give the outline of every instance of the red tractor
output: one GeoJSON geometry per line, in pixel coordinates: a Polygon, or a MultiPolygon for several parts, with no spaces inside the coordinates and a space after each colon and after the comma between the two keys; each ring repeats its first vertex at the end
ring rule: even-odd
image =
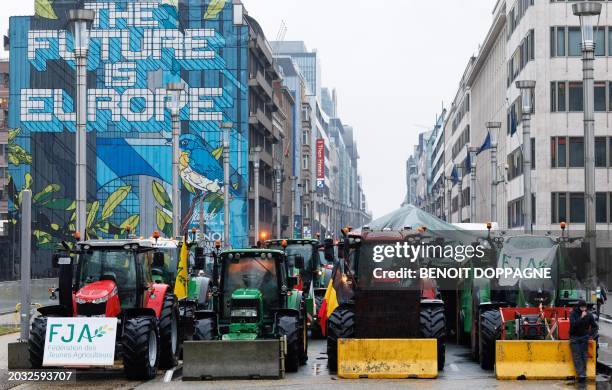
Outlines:
{"type": "Polygon", "coordinates": [[[66,250],[53,256],[54,267],[59,267],[59,304],[40,308],[40,315],[33,320],[29,341],[29,357],[32,368],[42,368],[48,317],[112,317],[118,319],[115,352],[115,360],[122,357],[125,375],[131,379],[151,379],[156,375],[158,367],[169,368],[177,364],[180,348],[178,303],[172,289],[168,284],[152,282],[150,268],[163,267],[164,256],[150,240],[121,239],[117,240],[91,240],[77,243],[72,250],[64,243],[66,250]]]}

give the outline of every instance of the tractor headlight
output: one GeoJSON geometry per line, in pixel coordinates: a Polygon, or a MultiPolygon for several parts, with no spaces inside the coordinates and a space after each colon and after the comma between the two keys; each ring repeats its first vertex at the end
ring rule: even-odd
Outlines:
{"type": "Polygon", "coordinates": [[[244,308],[242,309],[235,309],[231,310],[231,317],[251,318],[259,316],[258,315],[257,309],[250,309],[244,308]]]}
{"type": "Polygon", "coordinates": [[[104,303],[108,301],[109,296],[108,295],[100,298],[97,298],[91,301],[91,303],[96,304],[104,303]]]}

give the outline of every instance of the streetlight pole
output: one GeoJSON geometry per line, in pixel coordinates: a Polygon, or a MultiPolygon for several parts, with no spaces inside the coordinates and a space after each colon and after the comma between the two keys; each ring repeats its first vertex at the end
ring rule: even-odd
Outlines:
{"type": "Polygon", "coordinates": [[[180,151],[179,147],[180,127],[180,119],[181,97],[185,87],[183,83],[168,83],[167,90],[170,96],[168,107],[170,109],[172,130],[172,215],[173,227],[172,232],[174,238],[180,237],[181,233],[181,225],[182,221],[181,214],[181,207],[180,190],[181,186],[180,179],[179,163],[180,151]]]}
{"type": "Polygon", "coordinates": [[[480,148],[473,146],[468,147],[468,152],[470,155],[470,222],[473,223],[476,221],[476,155],[479,149],[480,148]]]}
{"type": "Polygon", "coordinates": [[[491,142],[491,153],[490,157],[491,163],[491,207],[490,222],[497,222],[497,186],[498,182],[497,175],[497,134],[501,126],[501,122],[487,122],[486,125],[490,136],[491,142]]]}
{"type": "Polygon", "coordinates": [[[290,226],[291,224],[290,233],[290,238],[297,238],[295,232],[295,228],[296,206],[296,187],[297,179],[299,179],[295,176],[290,176],[291,188],[291,207],[290,226]]]}
{"type": "Polygon", "coordinates": [[[522,148],[523,156],[523,168],[524,190],[523,210],[524,220],[524,232],[531,235],[533,231],[532,220],[532,201],[531,178],[531,145],[530,126],[531,114],[533,110],[533,93],[536,83],[534,80],[520,80],[516,82],[516,87],[521,91],[522,99],[522,114],[523,144],[522,148]]]}
{"type": "Polygon", "coordinates": [[[229,247],[230,245],[230,205],[229,207],[230,194],[230,131],[233,127],[233,122],[223,122],[220,126],[223,132],[223,170],[224,180],[223,184],[224,188],[224,234],[223,238],[224,242],[224,246],[229,247]]]}
{"type": "Polygon", "coordinates": [[[260,159],[261,148],[262,147],[258,146],[251,149],[251,162],[253,163],[254,175],[254,214],[255,244],[259,239],[259,221],[260,217],[259,202],[259,193],[260,159]]]}
{"type": "Polygon", "coordinates": [[[446,220],[447,222],[452,223],[452,179],[451,177],[446,177],[447,189],[448,198],[447,209],[447,216],[446,220]]]}
{"type": "Polygon", "coordinates": [[[87,166],[86,150],[87,146],[86,133],[87,111],[87,59],[89,40],[89,25],[93,22],[95,15],[94,10],[77,9],[73,9],[69,11],[69,18],[73,28],[74,40],[74,50],[76,66],[76,120],[75,165],[76,189],[75,193],[76,231],[83,233],[83,239],[87,239],[86,225],[87,215],[87,190],[86,186],[87,176],[87,166]]]}
{"type": "Polygon", "coordinates": [[[462,223],[463,221],[462,217],[463,201],[463,168],[464,167],[461,166],[457,167],[458,175],[458,223],[462,223]]]}
{"type": "Polygon", "coordinates": [[[588,245],[590,264],[590,276],[594,281],[597,274],[596,231],[595,198],[595,174],[594,151],[595,147],[594,126],[594,51],[595,47],[594,34],[594,27],[598,26],[602,7],[601,3],[597,2],[586,1],[581,3],[576,3],[572,5],[574,15],[579,16],[582,31],[583,79],[584,122],[585,189],[585,239],[588,245]]]}
{"type": "Polygon", "coordinates": [[[275,165],[275,184],[276,210],[277,208],[276,217],[276,238],[281,239],[281,220],[282,222],[281,214],[282,210],[281,205],[281,191],[282,173],[282,169],[280,164],[275,165]]]}

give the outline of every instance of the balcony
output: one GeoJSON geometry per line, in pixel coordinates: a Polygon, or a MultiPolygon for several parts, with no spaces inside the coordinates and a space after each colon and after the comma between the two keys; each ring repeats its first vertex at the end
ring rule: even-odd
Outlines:
{"type": "Polygon", "coordinates": [[[262,92],[266,94],[266,99],[273,99],[273,90],[271,85],[260,71],[257,71],[254,76],[252,73],[249,77],[249,87],[254,89],[258,92],[262,92]]]}
{"type": "Polygon", "coordinates": [[[265,115],[263,111],[259,108],[256,109],[258,110],[254,113],[251,112],[249,116],[249,125],[260,126],[266,129],[269,133],[273,133],[272,120],[265,115]]]}
{"type": "Polygon", "coordinates": [[[273,61],[272,50],[269,44],[262,36],[258,34],[255,38],[251,38],[249,42],[249,47],[256,55],[265,60],[268,64],[272,65],[273,61]]]}

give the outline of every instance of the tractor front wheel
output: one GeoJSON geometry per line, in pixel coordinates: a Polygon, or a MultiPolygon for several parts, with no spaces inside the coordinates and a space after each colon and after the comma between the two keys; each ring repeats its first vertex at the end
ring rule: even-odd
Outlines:
{"type": "Polygon", "coordinates": [[[42,367],[46,334],[47,321],[47,317],[35,317],[32,324],[28,342],[29,359],[32,369],[39,369],[42,367]]]}
{"type": "Polygon", "coordinates": [[[438,366],[438,370],[443,370],[445,363],[445,347],[446,325],[444,311],[444,307],[441,305],[436,305],[434,306],[421,306],[420,319],[420,333],[423,338],[437,339],[438,366]]]}
{"type": "Polygon", "coordinates": [[[501,314],[499,309],[492,309],[482,312],[480,316],[479,330],[479,362],[482,369],[491,370],[494,368],[495,352],[495,343],[501,334],[501,314]]]}
{"type": "Polygon", "coordinates": [[[294,316],[282,316],[278,318],[277,328],[280,336],[286,336],[287,340],[287,353],[285,361],[285,367],[288,372],[297,372],[303,352],[303,342],[301,342],[301,331],[299,324],[299,319],[294,316]]]}
{"type": "Polygon", "coordinates": [[[338,362],[338,339],[345,338],[352,338],[354,335],[355,320],[353,311],[345,308],[336,308],[328,319],[327,324],[327,347],[328,367],[331,372],[337,372],[338,362]]]}
{"type": "Polygon", "coordinates": [[[157,371],[159,356],[158,350],[159,338],[157,319],[150,316],[141,316],[128,319],[125,324],[122,343],[123,349],[123,356],[124,370],[128,379],[146,380],[151,379],[156,375],[157,371]]]}
{"type": "Polygon", "coordinates": [[[217,339],[217,323],[215,318],[202,318],[194,321],[194,331],[193,340],[198,341],[202,341],[213,340],[217,339]]]}
{"type": "Polygon", "coordinates": [[[160,358],[159,367],[166,369],[171,368],[177,365],[180,352],[178,331],[179,329],[179,312],[176,298],[172,292],[168,292],[165,296],[159,319],[160,349],[160,358]]]}

